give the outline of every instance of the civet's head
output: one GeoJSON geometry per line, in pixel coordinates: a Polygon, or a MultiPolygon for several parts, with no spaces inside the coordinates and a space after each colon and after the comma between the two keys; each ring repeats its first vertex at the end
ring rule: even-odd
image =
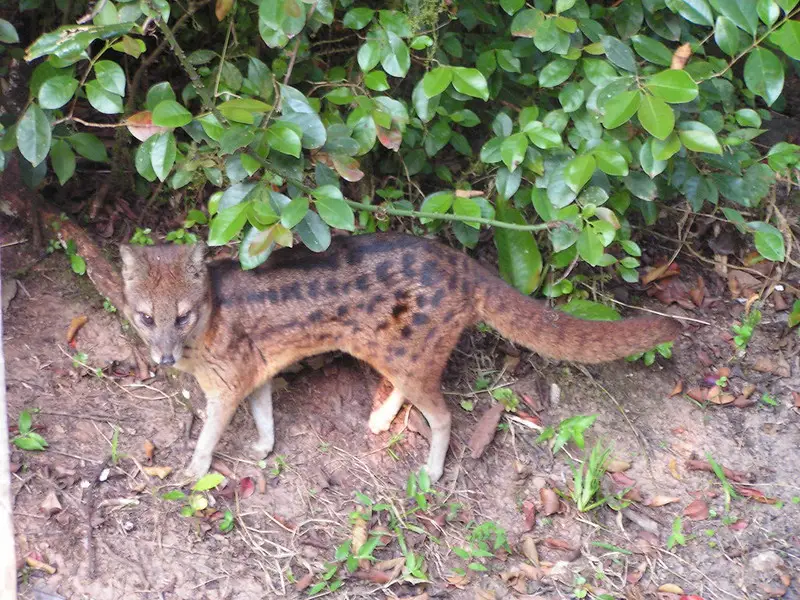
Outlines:
{"type": "Polygon", "coordinates": [[[199,243],[194,245],[120,246],[126,315],[141,337],[150,346],[152,359],[158,364],[167,366],[173,365],[180,360],[187,342],[205,330],[211,310],[208,275],[208,270],[205,264],[206,245],[199,243]]]}

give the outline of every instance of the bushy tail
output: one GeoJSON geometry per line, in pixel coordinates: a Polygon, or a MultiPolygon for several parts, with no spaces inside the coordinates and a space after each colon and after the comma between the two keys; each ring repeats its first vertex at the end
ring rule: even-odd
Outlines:
{"type": "Polygon", "coordinates": [[[492,326],[505,338],[547,357],[584,363],[600,363],[614,360],[651,349],[661,343],[674,340],[680,329],[676,320],[653,316],[634,318],[617,321],[593,321],[576,318],[561,311],[548,308],[544,303],[525,296],[498,278],[492,277],[491,284],[484,286],[478,312],[479,317],[492,326]]]}

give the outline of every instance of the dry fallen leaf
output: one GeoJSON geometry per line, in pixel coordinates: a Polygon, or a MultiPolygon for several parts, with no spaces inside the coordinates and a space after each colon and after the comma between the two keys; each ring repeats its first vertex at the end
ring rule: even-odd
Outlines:
{"type": "Polygon", "coordinates": [[[60,512],[62,510],[62,506],[58,499],[55,491],[51,490],[46,496],[40,507],[40,512],[49,517],[56,513],[60,512]]]}
{"type": "Polygon", "coordinates": [[[621,487],[633,487],[637,482],[625,474],[620,472],[610,474],[611,479],[614,483],[621,487]]]}
{"type": "Polygon", "coordinates": [[[56,568],[35,557],[32,555],[28,555],[25,560],[27,564],[31,569],[43,571],[51,575],[56,573],[56,568]]]}
{"type": "Polygon", "coordinates": [[[527,559],[534,565],[538,567],[540,563],[535,540],[530,536],[526,536],[523,537],[521,545],[522,552],[527,559]]]}
{"type": "Polygon", "coordinates": [[[148,463],[152,462],[154,455],[155,446],[152,441],[146,440],[143,445],[145,457],[148,463]]]}
{"type": "Polygon", "coordinates": [[[504,410],[503,404],[497,403],[484,412],[477,424],[470,439],[469,446],[471,451],[472,457],[476,459],[480,457],[491,442],[497,430],[497,426],[504,410]]]}
{"type": "Polygon", "coordinates": [[[166,466],[145,466],[141,469],[148,475],[163,480],[172,472],[172,467],[166,466]]]}
{"type": "Polygon", "coordinates": [[[558,496],[551,488],[542,488],[540,491],[540,499],[543,506],[542,511],[544,515],[549,516],[559,512],[560,508],[560,501],[558,496]]]}
{"type": "Polygon", "coordinates": [[[605,465],[607,472],[612,473],[618,473],[626,471],[631,468],[631,463],[620,459],[615,458],[611,458],[605,465]]]}
{"type": "Polygon", "coordinates": [[[523,512],[525,527],[525,531],[530,531],[534,528],[536,516],[536,511],[535,504],[529,500],[524,500],[522,507],[523,512]]]}
{"type": "Polygon", "coordinates": [[[677,502],[681,499],[677,497],[672,497],[660,495],[656,495],[644,503],[647,506],[656,507],[660,507],[672,503],[677,502]]]}
{"type": "Polygon", "coordinates": [[[674,479],[681,480],[680,475],[677,470],[677,462],[675,458],[671,458],[668,465],[670,472],[674,479]]]}
{"type": "Polygon", "coordinates": [[[67,331],[66,338],[67,343],[71,343],[74,339],[78,332],[88,321],[88,316],[82,315],[73,318],[67,331]]]}
{"type": "Polygon", "coordinates": [[[234,4],[234,0],[217,0],[215,7],[215,14],[218,20],[218,21],[222,21],[227,15],[230,11],[234,4]]]}
{"type": "Polygon", "coordinates": [[[778,503],[778,498],[768,497],[760,490],[753,488],[738,485],[734,486],[737,493],[745,497],[751,498],[761,503],[773,505],[778,503]]]}
{"type": "Polygon", "coordinates": [[[255,483],[252,477],[244,477],[239,484],[239,491],[240,498],[244,499],[248,498],[254,494],[255,490],[255,483]]]}
{"type": "Polygon", "coordinates": [[[298,579],[295,583],[295,587],[296,591],[302,592],[303,591],[310,586],[313,580],[313,573],[308,572],[298,579]]]}
{"type": "Polygon", "coordinates": [[[692,54],[691,43],[684,43],[676,49],[672,56],[670,69],[680,70],[684,68],[692,54]]]}
{"type": "Polygon", "coordinates": [[[705,402],[707,399],[708,389],[695,386],[695,387],[690,388],[686,391],[686,395],[692,399],[698,402],[705,402]]]}
{"type": "MultiPolygon", "coordinates": [[[[366,542],[368,538],[367,526],[367,522],[358,515],[354,519],[352,535],[351,550],[354,555],[358,554],[361,548],[366,542]]],[[[368,569],[370,565],[369,559],[363,559],[359,561],[359,568],[364,569],[368,569]]]]}
{"type": "MultiPolygon", "coordinates": [[[[713,473],[714,469],[707,461],[691,459],[692,460],[687,460],[685,465],[688,470],[694,470],[705,471],[713,473]]],[[[742,482],[747,481],[748,477],[745,473],[734,471],[723,466],[722,467],[725,477],[734,482],[742,482]]]]}
{"type": "Polygon", "coordinates": [[[152,113],[149,111],[141,111],[130,116],[126,121],[126,125],[130,133],[137,139],[143,142],[154,135],[169,131],[169,128],[161,126],[152,125],[152,113]]]}
{"type": "Polygon", "coordinates": [[[648,269],[646,273],[642,277],[642,284],[647,285],[658,280],[679,274],[680,270],[678,264],[674,262],[667,263],[648,269]]]}
{"type": "Polygon", "coordinates": [[[557,538],[546,538],[542,541],[547,547],[553,549],[571,551],[575,549],[569,541],[557,538]]]}
{"type": "Polygon", "coordinates": [[[704,281],[702,277],[698,275],[697,280],[697,285],[688,292],[692,301],[697,307],[701,307],[703,303],[705,296],[706,290],[704,281]]]}
{"type": "Polygon", "coordinates": [[[673,397],[682,393],[684,385],[682,380],[677,380],[670,394],[669,393],[669,397],[673,397]]]}
{"type": "Polygon", "coordinates": [[[668,583],[662,585],[658,587],[658,592],[667,593],[679,594],[683,594],[684,590],[679,586],[675,584],[668,583]]]}
{"type": "Polygon", "coordinates": [[[446,578],[449,584],[459,589],[465,589],[469,582],[469,578],[467,574],[455,574],[451,575],[446,578]]]}
{"type": "Polygon", "coordinates": [[[696,499],[684,508],[683,515],[688,518],[695,521],[704,520],[709,517],[709,509],[707,503],[700,499],[696,499]]]}

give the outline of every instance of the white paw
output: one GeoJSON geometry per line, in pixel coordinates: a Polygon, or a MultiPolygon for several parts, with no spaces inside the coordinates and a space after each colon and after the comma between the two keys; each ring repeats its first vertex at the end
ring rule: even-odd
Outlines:
{"type": "Polygon", "coordinates": [[[443,467],[438,465],[436,466],[431,466],[430,464],[426,464],[423,468],[427,472],[430,482],[433,483],[437,482],[443,475],[443,467]]]}
{"type": "Polygon", "coordinates": [[[183,474],[194,482],[195,482],[208,473],[210,468],[211,460],[210,458],[206,459],[203,457],[198,458],[195,455],[192,459],[189,465],[184,469],[183,474]]]}
{"type": "Polygon", "coordinates": [[[375,409],[370,416],[368,426],[370,430],[373,434],[377,434],[388,431],[391,427],[395,415],[386,415],[381,413],[380,409],[375,409]]]}
{"type": "Polygon", "coordinates": [[[269,455],[272,451],[274,446],[274,439],[260,439],[252,444],[252,449],[256,458],[262,459],[269,455]]]}

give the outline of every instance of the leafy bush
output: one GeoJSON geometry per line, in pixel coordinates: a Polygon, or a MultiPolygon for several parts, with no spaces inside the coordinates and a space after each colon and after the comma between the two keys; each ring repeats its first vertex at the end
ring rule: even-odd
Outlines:
{"type": "MultiPolygon", "coordinates": [[[[166,183],[169,189],[220,187],[207,204],[209,243],[221,246],[241,237],[240,260],[245,269],[261,264],[276,246],[291,245],[295,235],[314,252],[328,247],[331,228],[372,231],[390,227],[389,217],[416,217],[412,230],[449,231],[466,247],[476,246],[482,228],[493,228],[503,275],[526,294],[541,286],[546,268],[561,269],[582,261],[596,267],[612,267],[626,281],[636,281],[640,247],[631,240],[632,223],[654,224],[659,206],[687,201],[693,211],[713,213],[753,236],[757,249],[765,259],[783,261],[786,253],[782,233],[771,223],[754,217],[778,174],[792,168],[800,158],[799,147],[781,142],[764,154],[754,142],[771,116],[766,107],[781,105],[786,71],[800,55],[800,23],[793,20],[799,0],[627,0],[606,5],[579,0],[467,0],[396,2],[377,9],[351,0],[216,0],[214,15],[204,2],[184,4],[165,0],[99,1],[82,26],[67,25],[41,35],[25,50],[25,58],[36,63],[30,83],[30,102],[22,115],[3,122],[0,163],[18,150],[28,180],[37,185],[52,171],[62,185],[74,175],[78,159],[108,162],[106,148],[92,132],[97,127],[125,125],[136,140],[134,162],[139,178],[166,183]],[[170,47],[156,72],[162,80],[142,90],[125,75],[155,53],[159,37],[170,47]],[[76,114],[88,101],[96,116],[90,122],[76,114]]],[[[0,42],[18,43],[13,25],[0,20],[0,42]]],[[[572,289],[547,285],[544,292],[555,297],[572,289]]],[[[196,209],[186,228],[206,222],[196,209]]],[[[20,0],[21,11],[38,3],[20,0]]]]}

